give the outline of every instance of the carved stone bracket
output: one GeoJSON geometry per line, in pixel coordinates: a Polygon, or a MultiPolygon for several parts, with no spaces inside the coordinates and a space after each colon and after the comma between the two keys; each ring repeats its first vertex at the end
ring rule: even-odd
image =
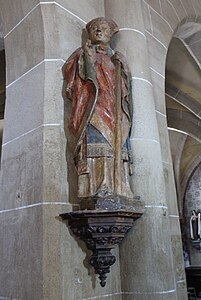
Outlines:
{"type": "Polygon", "coordinates": [[[70,227],[73,233],[82,240],[84,241],[88,249],[90,249],[93,253],[89,259],[89,263],[93,266],[97,274],[99,274],[100,284],[103,288],[106,284],[106,280],[107,276],[106,274],[110,272],[110,267],[114,264],[116,260],[115,256],[111,252],[111,250],[124,239],[125,234],[130,230],[134,223],[134,221],[141,217],[144,212],[138,212],[122,210],[115,211],[101,210],[83,210],[74,212],[66,213],[60,215],[64,221],[68,221],[70,227]]]}

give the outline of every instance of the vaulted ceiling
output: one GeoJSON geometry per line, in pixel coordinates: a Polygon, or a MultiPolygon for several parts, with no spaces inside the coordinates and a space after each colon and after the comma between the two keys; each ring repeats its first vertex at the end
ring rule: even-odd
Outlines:
{"type": "Polygon", "coordinates": [[[166,101],[167,117],[172,155],[179,202],[179,207],[180,213],[182,213],[183,205],[182,203],[185,191],[186,185],[193,171],[201,160],[201,71],[200,67],[201,57],[201,52],[197,50],[201,48],[201,30],[195,31],[195,28],[191,29],[189,26],[186,31],[184,31],[183,36],[173,38],[169,47],[166,66],[166,101]]]}

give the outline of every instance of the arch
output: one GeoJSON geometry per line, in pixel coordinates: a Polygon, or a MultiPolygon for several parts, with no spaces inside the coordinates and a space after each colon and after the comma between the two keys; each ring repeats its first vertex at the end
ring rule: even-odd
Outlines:
{"type": "Polygon", "coordinates": [[[201,65],[201,58],[200,49],[198,52],[198,48],[199,50],[201,46],[201,23],[188,22],[188,23],[183,24],[177,28],[177,29],[174,36],[183,42],[184,44],[188,49],[192,56],[196,61],[200,69],[201,65]]]}
{"type": "Polygon", "coordinates": [[[186,243],[185,229],[186,229],[184,203],[186,187],[194,171],[201,162],[201,105],[200,90],[201,68],[201,57],[196,47],[201,47],[201,25],[198,17],[198,22],[193,21],[181,22],[175,30],[169,45],[166,60],[165,89],[166,103],[167,125],[171,128],[170,143],[172,150],[174,175],[175,177],[177,193],[177,200],[181,222],[182,222],[182,234],[184,243],[186,243]],[[179,142],[176,146],[172,145],[175,141],[179,142]]]}
{"type": "MultiPolygon", "coordinates": [[[[146,22],[146,28],[148,44],[150,56],[150,66],[155,97],[155,102],[162,153],[164,162],[171,164],[171,158],[167,154],[167,148],[169,144],[167,132],[167,122],[169,126],[187,133],[198,140],[200,140],[200,133],[199,135],[201,104],[198,100],[200,97],[200,77],[197,75],[198,80],[192,94],[187,92],[188,86],[183,90],[174,85],[178,80],[176,74],[167,73],[167,68],[168,56],[170,48],[174,47],[174,43],[178,44],[186,50],[190,64],[194,63],[194,68],[197,68],[197,73],[200,72],[200,63],[201,59],[197,50],[201,45],[201,26],[199,14],[201,11],[198,6],[196,11],[194,5],[183,0],[182,3],[162,2],[159,10],[155,4],[145,0],[149,8],[149,12],[151,17],[150,23],[146,22]],[[191,119],[191,131],[186,132],[186,127],[188,127],[188,120],[191,119]],[[166,110],[167,102],[167,98],[170,105],[169,110],[166,110]],[[178,108],[176,114],[174,109],[177,104],[178,108]],[[171,79],[175,79],[167,81],[167,75],[171,79]],[[167,138],[164,138],[164,131],[165,133],[167,138]],[[172,108],[172,103],[175,106],[172,108]],[[165,118],[167,114],[167,120],[165,118]]],[[[175,172],[179,172],[178,162],[174,168],[175,172]]],[[[179,178],[178,174],[175,174],[175,178],[179,178]]],[[[176,193],[180,196],[180,190],[176,193]]],[[[183,207],[182,204],[178,207],[183,207]]]]}
{"type": "Polygon", "coordinates": [[[184,205],[185,199],[184,200],[186,190],[188,183],[190,179],[193,175],[193,174],[196,169],[201,163],[201,153],[192,163],[189,167],[186,173],[188,173],[184,177],[181,184],[181,198],[184,199],[183,203],[182,202],[183,206],[182,208],[184,209],[184,205]]]}

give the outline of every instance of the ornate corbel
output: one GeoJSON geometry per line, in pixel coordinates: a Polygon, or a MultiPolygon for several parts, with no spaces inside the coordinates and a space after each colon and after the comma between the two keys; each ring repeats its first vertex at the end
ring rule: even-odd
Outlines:
{"type": "Polygon", "coordinates": [[[110,271],[110,267],[114,264],[116,260],[115,256],[110,251],[115,248],[115,246],[121,243],[124,238],[126,234],[132,227],[135,221],[142,216],[143,212],[141,211],[111,210],[81,210],[83,211],[78,211],[66,213],[60,215],[63,220],[67,221],[74,235],[75,235],[85,242],[87,248],[93,252],[89,259],[89,263],[94,267],[96,273],[99,274],[100,284],[103,288],[106,284],[107,275],[110,271]]]}

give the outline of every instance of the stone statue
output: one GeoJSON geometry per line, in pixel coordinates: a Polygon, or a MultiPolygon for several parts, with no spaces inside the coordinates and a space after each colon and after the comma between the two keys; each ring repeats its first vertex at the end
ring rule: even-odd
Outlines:
{"type": "Polygon", "coordinates": [[[192,240],[197,240],[201,238],[201,213],[199,212],[195,212],[197,211],[193,210],[190,218],[190,236],[192,240]]]}
{"type": "MultiPolygon", "coordinates": [[[[132,161],[129,140],[132,122],[131,78],[124,56],[118,52],[114,52],[110,47],[110,41],[113,35],[118,32],[117,24],[112,20],[101,17],[89,22],[86,26],[87,33],[89,38],[83,46],[75,51],[67,61],[64,70],[66,85],[66,92],[67,96],[72,102],[72,111],[70,125],[70,132],[75,141],[74,158],[78,176],[78,196],[83,204],[92,199],[98,199],[99,203],[107,199],[133,199],[133,195],[130,188],[129,180],[129,176],[133,172],[131,167],[132,161]]],[[[114,200],[118,202],[122,200],[114,200]]]]}

